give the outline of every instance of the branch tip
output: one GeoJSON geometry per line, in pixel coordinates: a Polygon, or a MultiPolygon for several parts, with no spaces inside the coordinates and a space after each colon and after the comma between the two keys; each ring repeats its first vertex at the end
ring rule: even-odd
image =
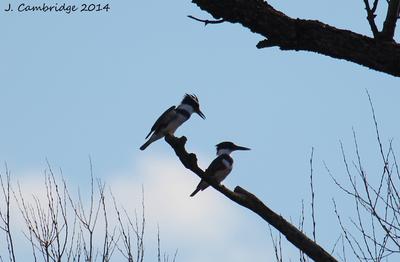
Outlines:
{"type": "Polygon", "coordinates": [[[259,41],[256,46],[259,49],[271,47],[278,46],[278,44],[276,42],[272,41],[269,39],[266,39],[259,41]]]}
{"type": "Polygon", "coordinates": [[[225,22],[225,20],[224,19],[218,20],[205,20],[197,18],[191,15],[188,15],[187,17],[200,22],[204,23],[205,27],[206,26],[209,24],[217,24],[225,22]]]}

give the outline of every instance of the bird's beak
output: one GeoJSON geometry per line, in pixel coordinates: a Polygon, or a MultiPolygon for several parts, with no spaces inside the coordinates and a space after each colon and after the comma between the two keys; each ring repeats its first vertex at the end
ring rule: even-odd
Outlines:
{"type": "Polygon", "coordinates": [[[200,110],[199,108],[198,111],[195,112],[202,118],[205,119],[207,118],[205,116],[200,110]]]}
{"type": "Polygon", "coordinates": [[[235,150],[252,150],[249,148],[240,146],[236,146],[235,150]]]}

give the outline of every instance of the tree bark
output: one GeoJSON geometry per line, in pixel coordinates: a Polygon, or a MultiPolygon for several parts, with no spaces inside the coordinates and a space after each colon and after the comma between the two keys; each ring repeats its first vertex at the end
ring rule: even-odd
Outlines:
{"type": "MultiPolygon", "coordinates": [[[[400,76],[400,45],[392,41],[385,41],[381,39],[376,39],[352,32],[347,30],[339,29],[315,20],[294,19],[275,9],[266,2],[262,0],[221,0],[217,1],[209,0],[193,0],[194,3],[204,10],[210,13],[214,18],[233,23],[239,23],[248,28],[253,32],[261,35],[268,39],[259,42],[258,48],[277,46],[282,50],[309,51],[332,57],[338,59],[342,59],[362,65],[375,70],[395,76],[400,76]]],[[[394,28],[393,22],[386,27],[390,32],[386,35],[392,35],[394,28]]]]}
{"type": "Polygon", "coordinates": [[[320,262],[337,262],[337,260],[316,243],[309,238],[302,232],[282,217],[273,211],[254,195],[242,188],[237,186],[233,192],[224,186],[215,182],[215,181],[204,175],[204,171],[197,166],[197,158],[195,154],[187,152],[185,148],[186,137],[177,138],[168,134],[165,138],[166,142],[171,146],[182,163],[185,167],[193,172],[208,183],[215,189],[233,201],[259,215],[265,221],[273,226],[278,230],[294,245],[315,261],[320,262]]]}

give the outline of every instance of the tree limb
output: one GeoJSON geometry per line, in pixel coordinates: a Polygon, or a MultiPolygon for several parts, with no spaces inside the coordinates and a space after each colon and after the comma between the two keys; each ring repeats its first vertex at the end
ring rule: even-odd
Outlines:
{"type": "Polygon", "coordinates": [[[301,50],[314,52],[335,58],[342,59],[359,64],[378,71],[387,73],[396,76],[400,76],[400,45],[391,41],[384,41],[372,38],[346,30],[336,28],[332,26],[314,20],[294,19],[275,9],[266,2],[262,0],[221,0],[217,1],[207,0],[191,0],[202,9],[210,13],[214,18],[233,23],[239,23],[248,28],[253,32],[262,35],[269,41],[283,50],[301,50]]]}
{"type": "Polygon", "coordinates": [[[337,262],[337,260],[333,257],[320,246],[309,238],[294,226],[279,215],[270,209],[260,200],[256,196],[242,188],[237,186],[233,192],[224,186],[204,175],[204,171],[197,166],[197,158],[195,154],[187,152],[185,148],[186,137],[177,138],[168,134],[165,138],[166,142],[171,146],[182,163],[185,167],[193,172],[208,183],[215,189],[227,197],[231,200],[244,207],[251,210],[282,233],[289,241],[315,261],[319,262],[337,262]]]}

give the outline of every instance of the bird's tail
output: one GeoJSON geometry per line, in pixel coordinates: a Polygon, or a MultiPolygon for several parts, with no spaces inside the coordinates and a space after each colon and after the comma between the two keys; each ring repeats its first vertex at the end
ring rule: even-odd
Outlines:
{"type": "Polygon", "coordinates": [[[158,140],[164,136],[164,134],[162,133],[154,133],[149,139],[148,141],[143,144],[140,148],[141,151],[142,149],[142,151],[146,149],[150,144],[157,140],[158,140]]]}
{"type": "Polygon", "coordinates": [[[140,148],[141,151],[142,149],[142,151],[146,149],[153,141],[149,140],[143,144],[140,148]]]}
{"type": "Polygon", "coordinates": [[[205,181],[203,180],[202,179],[196,188],[197,189],[193,192],[191,192],[193,193],[189,196],[192,197],[200,191],[202,191],[208,187],[210,185],[205,181]]]}
{"type": "Polygon", "coordinates": [[[202,189],[199,187],[197,187],[195,191],[193,191],[190,195],[190,197],[192,197],[200,191],[202,189]]]}

